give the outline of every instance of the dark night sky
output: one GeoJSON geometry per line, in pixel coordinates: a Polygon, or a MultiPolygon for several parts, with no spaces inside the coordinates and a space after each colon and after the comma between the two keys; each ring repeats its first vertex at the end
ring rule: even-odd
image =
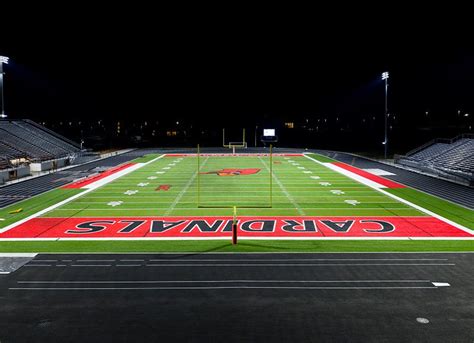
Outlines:
{"type": "Polygon", "coordinates": [[[202,15],[191,8],[174,10],[110,8],[102,10],[84,6],[73,8],[59,8],[46,15],[26,16],[14,9],[3,23],[0,53],[11,58],[12,63],[8,65],[5,89],[7,111],[13,116],[27,115],[37,120],[67,116],[71,118],[177,118],[209,121],[216,116],[246,121],[262,115],[303,116],[307,113],[335,116],[341,113],[362,113],[379,110],[383,103],[383,86],[375,81],[386,68],[391,72],[392,109],[401,113],[426,110],[453,111],[460,106],[464,110],[474,110],[474,60],[467,22],[451,14],[432,18],[427,14],[412,13],[411,17],[393,12],[393,18],[385,21],[375,14],[357,15],[349,10],[345,15],[335,11],[328,17],[325,12],[301,11],[306,15],[269,11],[241,11],[219,8],[200,9],[208,15],[202,15]]]}

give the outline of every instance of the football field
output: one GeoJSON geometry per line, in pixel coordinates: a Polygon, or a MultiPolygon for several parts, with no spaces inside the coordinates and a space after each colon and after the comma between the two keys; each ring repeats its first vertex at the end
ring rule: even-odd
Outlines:
{"type": "MultiPolygon", "coordinates": [[[[390,192],[407,189],[405,186],[359,169],[312,154],[200,154],[169,154],[156,156],[150,155],[89,178],[64,186],[63,190],[76,190],[75,194],[2,228],[0,239],[164,239],[222,239],[230,237],[234,219],[238,224],[238,237],[248,239],[418,239],[469,239],[473,237],[471,228],[458,223],[455,217],[447,218],[390,192]]],[[[460,221],[469,222],[470,218],[461,216],[460,221]]]]}
{"type": "Polygon", "coordinates": [[[265,208],[270,202],[269,161],[268,157],[241,157],[201,156],[201,204],[212,208],[198,208],[197,166],[196,157],[169,157],[165,156],[145,166],[46,214],[49,217],[84,217],[124,215],[129,216],[199,216],[232,215],[232,210],[224,207],[238,206],[238,215],[281,216],[333,216],[356,215],[383,216],[418,216],[423,214],[360,183],[327,168],[305,157],[274,157],[272,208],[265,208]],[[237,170],[227,175],[219,175],[219,170],[237,170]],[[257,171],[249,175],[238,172],[248,170],[257,171]],[[250,206],[260,206],[260,208],[247,208],[250,206]]]}

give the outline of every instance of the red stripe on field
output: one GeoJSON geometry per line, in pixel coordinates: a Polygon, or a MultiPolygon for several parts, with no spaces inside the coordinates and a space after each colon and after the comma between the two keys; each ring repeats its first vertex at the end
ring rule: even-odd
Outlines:
{"type": "Polygon", "coordinates": [[[405,186],[403,185],[387,179],[373,174],[355,167],[349,165],[341,162],[333,162],[332,164],[356,174],[363,177],[380,184],[388,188],[405,188],[405,186]]]}
{"type": "MultiPolygon", "coordinates": [[[[269,154],[267,153],[238,153],[234,154],[230,153],[201,153],[200,156],[219,157],[250,157],[269,156],[269,154]]],[[[273,156],[284,157],[301,157],[304,155],[301,153],[272,153],[273,156]]],[[[194,153],[189,153],[191,154],[166,154],[165,157],[193,157],[198,155],[194,153]]]]}
{"type": "Polygon", "coordinates": [[[135,165],[135,163],[128,163],[123,165],[109,169],[101,173],[91,176],[79,181],[66,185],[60,188],[70,189],[73,188],[81,188],[106,177],[116,173],[120,171],[135,165]]]}
{"type": "MultiPolygon", "coordinates": [[[[109,217],[99,218],[36,218],[28,221],[0,234],[0,238],[128,238],[149,237],[178,238],[225,238],[231,236],[232,217],[109,217]]],[[[240,237],[255,238],[263,237],[272,238],[283,238],[366,237],[469,237],[474,238],[474,233],[468,233],[438,219],[433,217],[290,217],[239,217],[238,229],[240,237]]]]}

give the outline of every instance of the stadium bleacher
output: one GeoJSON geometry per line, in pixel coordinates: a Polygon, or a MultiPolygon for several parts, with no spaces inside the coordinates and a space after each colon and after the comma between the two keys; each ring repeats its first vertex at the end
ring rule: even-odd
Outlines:
{"type": "Polygon", "coordinates": [[[443,174],[444,177],[452,176],[457,179],[464,179],[470,184],[474,183],[474,135],[462,135],[450,140],[434,140],[410,152],[404,156],[396,156],[395,161],[396,163],[425,171],[443,174]]]}
{"type": "Polygon", "coordinates": [[[42,135],[49,141],[55,144],[68,150],[79,151],[81,146],[77,143],[49,129],[30,120],[26,119],[24,120],[15,122],[16,124],[24,127],[38,135],[42,135]]]}
{"type": "Polygon", "coordinates": [[[11,163],[7,162],[17,158],[25,158],[31,162],[50,160],[68,156],[79,152],[80,148],[77,144],[29,120],[0,120],[0,159],[5,160],[7,163],[1,163],[0,167],[5,168],[11,163]]]}
{"type": "Polygon", "coordinates": [[[15,149],[15,148],[10,146],[6,143],[1,140],[0,141],[0,156],[5,159],[8,159],[19,158],[23,156],[25,155],[19,150],[15,149]]]}
{"type": "Polygon", "coordinates": [[[385,175],[383,177],[439,197],[461,205],[474,210],[474,204],[473,189],[464,185],[454,183],[435,177],[405,169],[403,166],[383,163],[360,156],[342,152],[337,152],[322,150],[316,150],[317,153],[321,154],[356,167],[362,169],[381,169],[391,173],[394,175],[385,175]]]}
{"type": "Polygon", "coordinates": [[[443,143],[435,143],[432,145],[428,146],[428,147],[417,152],[410,156],[414,159],[421,160],[429,158],[432,156],[435,156],[445,151],[449,148],[449,144],[443,143]]]}
{"type": "Polygon", "coordinates": [[[474,139],[469,139],[461,139],[451,145],[447,150],[439,154],[434,155],[428,160],[433,163],[444,167],[465,170],[466,172],[470,172],[474,171],[474,168],[468,166],[472,164],[472,156],[474,152],[474,139]]]}

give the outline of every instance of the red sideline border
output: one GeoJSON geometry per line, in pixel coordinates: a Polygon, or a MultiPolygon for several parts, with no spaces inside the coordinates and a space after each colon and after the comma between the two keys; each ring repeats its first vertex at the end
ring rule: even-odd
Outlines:
{"type": "Polygon", "coordinates": [[[127,163],[107,170],[103,172],[72,183],[61,187],[63,189],[75,189],[82,188],[92,183],[100,180],[111,175],[135,165],[135,163],[127,163]]]}
{"type": "MultiPolygon", "coordinates": [[[[269,156],[269,154],[267,153],[238,153],[234,154],[230,153],[201,153],[200,156],[211,157],[256,157],[269,156]]],[[[283,157],[301,157],[305,155],[301,153],[300,153],[272,153],[272,156],[283,157]]],[[[166,154],[165,157],[194,157],[198,155],[195,153],[186,154],[184,153],[178,153],[176,154],[166,154]]]]}
{"type": "Polygon", "coordinates": [[[332,162],[332,164],[351,172],[358,175],[370,180],[384,186],[388,188],[406,188],[406,186],[371,173],[352,166],[341,162],[332,162]]]}

